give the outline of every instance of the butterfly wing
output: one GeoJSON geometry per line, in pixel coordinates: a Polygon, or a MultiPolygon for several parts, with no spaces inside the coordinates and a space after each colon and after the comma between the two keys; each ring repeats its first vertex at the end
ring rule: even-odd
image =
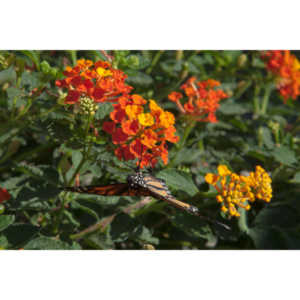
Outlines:
{"type": "Polygon", "coordinates": [[[113,184],[102,186],[87,186],[69,187],[65,187],[64,190],[72,192],[83,193],[99,195],[106,196],[148,196],[150,195],[149,191],[146,190],[141,188],[130,188],[130,186],[126,183],[115,183],[117,184],[113,184]]]}
{"type": "Polygon", "coordinates": [[[144,179],[145,183],[150,193],[153,197],[167,202],[172,205],[176,207],[184,210],[194,215],[200,216],[199,215],[199,209],[194,206],[178,200],[173,196],[172,195],[168,188],[163,180],[154,177],[149,175],[148,175],[144,177],[144,179]]]}
{"type": "Polygon", "coordinates": [[[95,186],[97,185],[91,186],[87,186],[69,187],[65,187],[64,190],[72,192],[83,193],[99,195],[106,196],[119,196],[126,195],[129,193],[129,189],[128,184],[124,183],[116,183],[118,184],[113,184],[102,186],[95,186]]]}

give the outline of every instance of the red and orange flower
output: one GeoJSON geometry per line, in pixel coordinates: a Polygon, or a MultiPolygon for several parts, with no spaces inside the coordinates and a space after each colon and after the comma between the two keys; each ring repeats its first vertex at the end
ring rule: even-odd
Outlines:
{"type": "Polygon", "coordinates": [[[75,67],[67,66],[63,74],[67,77],[56,81],[56,86],[68,89],[68,93],[65,99],[65,104],[74,104],[78,102],[81,97],[88,97],[99,103],[108,101],[115,102],[118,96],[130,93],[132,87],[126,84],[125,80],[128,76],[120,70],[112,68],[110,62],[98,61],[94,64],[91,60],[79,59],[75,67]]]}
{"type": "Polygon", "coordinates": [[[167,142],[175,143],[180,139],[175,134],[176,130],[174,126],[175,119],[172,113],[165,111],[153,100],[148,101],[139,95],[134,94],[120,97],[117,104],[113,104],[114,108],[110,115],[111,121],[103,122],[103,130],[112,135],[112,140],[114,144],[119,146],[115,149],[115,153],[120,160],[130,160],[138,158],[138,162],[141,168],[151,165],[153,168],[160,156],[165,165],[168,161],[168,157],[167,142]]]}
{"type": "Polygon", "coordinates": [[[266,51],[262,56],[265,61],[266,68],[274,74],[276,78],[277,87],[285,102],[290,98],[294,100],[299,96],[300,92],[300,63],[295,55],[291,54],[289,50],[273,50],[271,51],[266,51]]]}
{"type": "Polygon", "coordinates": [[[10,195],[7,191],[8,190],[0,188],[0,204],[4,202],[5,201],[9,200],[11,196],[10,195]]]}
{"type": "Polygon", "coordinates": [[[214,88],[220,86],[220,82],[212,79],[209,79],[205,81],[196,81],[196,77],[190,77],[181,87],[188,99],[187,102],[182,105],[179,99],[183,98],[182,93],[178,92],[171,92],[168,97],[171,101],[175,102],[181,113],[191,116],[197,121],[206,122],[217,122],[215,114],[216,111],[219,107],[219,101],[229,96],[221,89],[216,89],[214,88]]]}

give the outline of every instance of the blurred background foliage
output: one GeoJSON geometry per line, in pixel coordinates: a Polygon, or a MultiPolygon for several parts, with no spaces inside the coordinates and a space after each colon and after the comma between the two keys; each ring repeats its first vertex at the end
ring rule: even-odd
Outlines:
{"type": "MultiPolygon", "coordinates": [[[[267,69],[259,51],[42,51],[0,51],[0,187],[9,193],[11,198],[0,201],[0,248],[5,249],[300,249],[300,201],[299,197],[300,167],[298,156],[300,151],[299,136],[300,125],[298,100],[283,101],[276,87],[276,80],[267,69]],[[111,151],[111,141],[102,130],[102,121],[108,119],[113,106],[109,103],[100,104],[94,120],[94,128],[99,131],[99,136],[84,133],[85,118],[64,105],[62,91],[56,87],[55,81],[64,77],[62,73],[67,65],[74,66],[79,58],[110,61],[113,67],[122,70],[128,77],[125,82],[133,87],[133,92],[147,99],[155,99],[159,105],[175,115],[177,134],[182,139],[188,125],[186,120],[178,111],[175,104],[168,100],[168,94],[179,89],[188,78],[194,76],[199,80],[215,79],[221,82],[221,88],[230,96],[223,100],[217,112],[218,123],[198,122],[184,142],[169,146],[169,164],[165,165],[160,162],[153,171],[156,176],[165,180],[173,195],[179,199],[197,206],[203,213],[230,226],[230,232],[209,224],[197,218],[155,199],[127,197],[107,197],[61,192],[60,187],[75,180],[79,169],[81,185],[106,184],[113,182],[124,182],[136,164],[120,162],[111,151]],[[215,199],[216,193],[203,179],[208,172],[216,173],[218,164],[225,164],[237,173],[253,171],[256,165],[261,165],[272,177],[273,197],[269,204],[255,203],[250,211],[241,211],[241,217],[229,219],[220,212],[220,206],[215,199]],[[88,158],[83,161],[82,150],[86,143],[91,143],[92,148],[88,158]]],[[[292,51],[293,55],[300,57],[299,51],[292,51]]]]}

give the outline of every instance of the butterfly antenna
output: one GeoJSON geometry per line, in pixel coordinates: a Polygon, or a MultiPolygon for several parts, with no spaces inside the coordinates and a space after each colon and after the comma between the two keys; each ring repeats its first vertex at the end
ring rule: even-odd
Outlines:
{"type": "Polygon", "coordinates": [[[225,224],[210,218],[210,217],[200,214],[199,209],[196,207],[191,205],[187,210],[187,211],[193,215],[198,217],[209,223],[213,225],[217,225],[225,229],[230,231],[232,229],[229,226],[225,224]]]}
{"type": "Polygon", "coordinates": [[[217,225],[221,227],[226,230],[231,231],[231,228],[227,225],[223,223],[210,218],[210,217],[205,216],[198,213],[196,214],[194,214],[204,220],[213,225],[217,225]]]}

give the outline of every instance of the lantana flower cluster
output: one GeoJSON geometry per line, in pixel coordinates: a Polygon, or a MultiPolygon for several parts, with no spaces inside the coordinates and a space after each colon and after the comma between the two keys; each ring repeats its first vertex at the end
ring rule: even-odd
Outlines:
{"type": "Polygon", "coordinates": [[[132,87],[126,84],[125,80],[128,76],[120,70],[112,68],[110,62],[98,61],[94,64],[91,60],[79,59],[75,67],[67,66],[63,73],[66,77],[65,79],[55,81],[57,86],[63,88],[67,88],[68,92],[64,102],[67,104],[79,104],[81,98],[89,98],[98,103],[107,102],[109,101],[114,102],[118,96],[130,93],[132,87]]]}
{"type": "Polygon", "coordinates": [[[219,102],[223,99],[229,97],[223,90],[214,88],[220,86],[220,82],[213,79],[209,79],[204,81],[197,81],[195,77],[191,77],[180,87],[184,92],[188,99],[182,106],[180,99],[183,98],[183,94],[175,91],[171,92],[168,96],[169,100],[175,102],[177,106],[181,113],[187,115],[191,116],[194,120],[204,122],[217,122],[217,119],[215,113],[219,106],[219,102]]]}
{"type": "Polygon", "coordinates": [[[277,87],[285,102],[290,98],[294,100],[299,96],[300,92],[300,63],[296,56],[292,54],[289,50],[273,50],[271,51],[266,51],[262,56],[265,60],[266,68],[274,74],[276,78],[277,87]]]}
{"type": "Polygon", "coordinates": [[[10,195],[7,191],[6,189],[0,188],[0,204],[1,204],[5,201],[6,201],[10,199],[10,195]]]}
{"type": "Polygon", "coordinates": [[[243,176],[232,172],[224,165],[219,165],[218,170],[218,175],[210,173],[206,174],[205,178],[206,182],[214,186],[218,193],[216,198],[219,203],[221,203],[221,210],[230,216],[238,217],[241,215],[236,208],[240,207],[248,211],[251,207],[250,204],[257,200],[261,200],[267,202],[271,202],[272,194],[271,179],[267,172],[260,166],[256,166],[255,172],[250,172],[249,176],[243,176]]]}
{"type": "Polygon", "coordinates": [[[109,62],[98,61],[95,63],[89,60],[82,59],[77,61],[77,65],[73,68],[67,67],[63,75],[68,76],[64,79],[55,81],[57,86],[68,89],[68,93],[65,99],[65,104],[74,104],[79,105],[80,111],[84,114],[93,114],[97,108],[97,103],[108,102],[113,103],[114,110],[110,114],[111,121],[104,122],[102,127],[104,131],[112,135],[112,143],[118,146],[115,150],[116,156],[121,160],[130,160],[138,158],[138,163],[141,168],[151,165],[153,168],[160,156],[165,165],[168,161],[168,155],[167,142],[175,143],[180,139],[175,134],[176,130],[174,126],[175,119],[172,113],[164,110],[153,100],[148,101],[136,94],[130,95],[132,87],[125,83],[126,76],[122,71],[112,68],[109,62]]]}
{"type": "Polygon", "coordinates": [[[139,95],[134,94],[126,96],[120,97],[117,104],[113,104],[114,109],[110,114],[111,121],[103,122],[103,130],[112,135],[112,140],[114,144],[119,146],[115,149],[115,153],[120,160],[130,160],[138,158],[138,163],[141,168],[151,165],[153,168],[159,156],[166,165],[168,161],[168,155],[167,142],[175,143],[180,139],[175,134],[176,130],[174,126],[175,119],[172,113],[164,110],[153,100],[148,101],[139,95]]]}

